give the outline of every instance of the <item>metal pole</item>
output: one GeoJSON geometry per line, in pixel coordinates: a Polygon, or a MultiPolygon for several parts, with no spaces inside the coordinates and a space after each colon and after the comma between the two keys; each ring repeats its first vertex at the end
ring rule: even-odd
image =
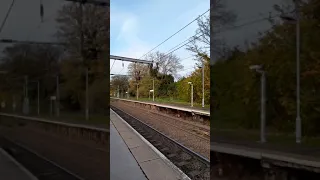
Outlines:
{"type": "Polygon", "coordinates": [[[204,60],[202,60],[202,107],[204,107],[204,60]]]}
{"type": "Polygon", "coordinates": [[[265,143],[266,141],[265,134],[266,118],[266,80],[265,73],[266,72],[262,71],[261,78],[261,122],[260,127],[261,125],[261,130],[260,139],[261,143],[265,143]]]}
{"type": "Polygon", "coordinates": [[[28,76],[25,76],[26,90],[26,98],[28,98],[28,76]]]}
{"type": "Polygon", "coordinates": [[[296,122],[296,143],[301,143],[301,126],[300,107],[300,22],[299,5],[298,0],[295,0],[296,18],[296,80],[297,88],[296,103],[297,107],[296,122]]]}
{"type": "Polygon", "coordinates": [[[79,27],[80,31],[80,53],[82,61],[83,61],[83,1],[81,1],[80,4],[80,15],[79,19],[80,17],[79,21],[80,19],[79,25],[80,23],[80,29],[79,27]]]}
{"type": "Polygon", "coordinates": [[[56,110],[56,116],[59,117],[60,113],[60,107],[59,106],[61,105],[59,104],[60,102],[59,103],[60,99],[59,95],[60,97],[59,90],[59,75],[57,75],[56,80],[56,92],[57,90],[56,94],[57,98],[56,96],[56,107],[57,105],[56,110]]]}
{"type": "Polygon", "coordinates": [[[88,68],[86,68],[86,104],[85,117],[87,121],[89,118],[89,99],[88,84],[88,68]]]}
{"type": "Polygon", "coordinates": [[[53,102],[51,98],[50,100],[50,114],[52,117],[53,113],[53,102]]]}
{"type": "Polygon", "coordinates": [[[153,79],[153,102],[154,100],[155,91],[154,84],[154,77],[153,79]]]}
{"type": "Polygon", "coordinates": [[[24,99],[23,108],[23,112],[24,114],[28,114],[29,112],[29,107],[28,92],[28,76],[25,76],[25,87],[24,91],[25,89],[24,96],[25,96],[24,99]]]}
{"type": "Polygon", "coordinates": [[[15,95],[13,95],[13,102],[12,109],[13,107],[13,112],[15,112],[16,106],[15,95]]]}
{"type": "Polygon", "coordinates": [[[193,107],[193,84],[191,84],[191,107],[193,107]]]}
{"type": "Polygon", "coordinates": [[[38,80],[37,85],[37,95],[38,93],[37,98],[37,112],[39,116],[40,114],[40,83],[38,80]]]}
{"type": "Polygon", "coordinates": [[[137,95],[137,101],[139,97],[139,84],[137,82],[137,92],[136,97],[137,95]]]}
{"type": "Polygon", "coordinates": [[[117,94],[117,98],[119,98],[119,86],[118,84],[117,94]]]}

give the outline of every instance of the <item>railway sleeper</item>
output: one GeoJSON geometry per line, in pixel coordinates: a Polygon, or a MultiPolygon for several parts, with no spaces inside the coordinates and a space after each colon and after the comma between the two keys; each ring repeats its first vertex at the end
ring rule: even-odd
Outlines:
{"type": "Polygon", "coordinates": [[[183,161],[176,164],[180,167],[181,167],[185,166],[191,163],[189,162],[183,161]]]}
{"type": "Polygon", "coordinates": [[[170,154],[166,157],[172,158],[177,156],[177,154],[170,154]]]}
{"type": "Polygon", "coordinates": [[[157,147],[159,146],[161,146],[164,145],[160,142],[157,143],[153,145],[157,147]]]}
{"type": "Polygon", "coordinates": [[[168,147],[165,147],[160,150],[162,152],[164,152],[170,150],[168,147]]]}
{"type": "Polygon", "coordinates": [[[196,171],[192,171],[188,173],[189,176],[194,177],[198,176],[198,175],[202,174],[202,171],[194,170],[196,171]]]}

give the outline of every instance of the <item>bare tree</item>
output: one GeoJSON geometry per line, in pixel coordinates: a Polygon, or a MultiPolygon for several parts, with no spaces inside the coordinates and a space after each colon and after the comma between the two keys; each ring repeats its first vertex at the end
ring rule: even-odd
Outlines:
{"type": "Polygon", "coordinates": [[[82,20],[81,19],[81,10],[79,5],[73,3],[62,6],[64,7],[60,10],[56,19],[59,25],[58,28],[57,37],[63,42],[67,44],[67,50],[74,56],[79,58],[81,55],[80,48],[81,22],[82,22],[83,46],[83,53],[86,59],[90,59],[97,58],[103,55],[108,55],[109,49],[109,40],[110,36],[109,21],[109,8],[101,7],[88,4],[83,6],[82,16],[82,20]]]}
{"type": "Polygon", "coordinates": [[[155,68],[157,69],[158,73],[162,74],[163,75],[167,75],[171,74],[172,76],[176,77],[178,71],[183,69],[183,65],[181,63],[181,59],[176,56],[176,55],[171,53],[167,55],[158,51],[157,52],[149,54],[146,59],[152,61],[153,61],[156,66],[155,68]]]}
{"type": "Polygon", "coordinates": [[[219,33],[221,33],[225,27],[232,25],[236,20],[237,16],[233,12],[226,9],[225,4],[223,4],[222,0],[215,0],[215,3],[213,4],[213,8],[210,15],[199,18],[197,22],[198,24],[198,28],[196,31],[196,35],[192,38],[191,42],[187,46],[187,50],[193,52],[199,58],[201,58],[203,54],[210,56],[210,42],[214,45],[213,50],[218,56],[222,56],[226,51],[226,45],[223,38],[219,37],[219,33]],[[214,33],[212,38],[211,38],[210,27],[214,33]],[[212,43],[210,39],[214,41],[212,43]]]}
{"type": "MultiPolygon", "coordinates": [[[[63,62],[61,68],[62,73],[61,78],[61,101],[65,100],[64,102],[74,109],[78,109],[80,104],[84,109],[85,103],[86,75],[84,72],[84,65],[89,69],[88,80],[90,101],[94,99],[104,99],[105,97],[101,89],[107,90],[109,84],[105,83],[107,78],[104,74],[107,64],[105,58],[109,56],[110,28],[109,17],[109,8],[87,4],[82,5],[81,7],[79,3],[68,3],[63,6],[61,10],[59,10],[56,20],[58,24],[58,30],[56,35],[60,41],[66,44],[66,51],[69,57],[66,57],[63,62]]],[[[99,109],[104,107],[98,108],[94,102],[94,107],[99,109]]]]}
{"type": "Polygon", "coordinates": [[[149,69],[148,65],[139,63],[133,63],[129,64],[128,68],[128,72],[131,78],[132,78],[136,81],[140,81],[141,78],[147,75],[148,75],[149,69]]]}

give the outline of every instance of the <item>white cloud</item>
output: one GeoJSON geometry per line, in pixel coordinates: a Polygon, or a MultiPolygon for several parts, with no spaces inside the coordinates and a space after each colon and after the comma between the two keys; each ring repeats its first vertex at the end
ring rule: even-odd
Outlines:
{"type": "MultiPolygon", "coordinates": [[[[135,14],[131,13],[118,11],[118,8],[111,8],[111,29],[117,29],[112,33],[113,39],[112,43],[115,45],[117,43],[117,48],[112,48],[111,54],[116,55],[135,58],[140,58],[144,54],[161,42],[155,42],[153,37],[148,37],[145,41],[139,37],[143,31],[143,26],[145,26],[148,21],[145,16],[137,16],[140,14],[135,14]],[[113,27],[117,26],[117,28],[113,27]]],[[[207,0],[198,3],[201,3],[190,10],[184,11],[180,16],[175,19],[170,20],[176,22],[178,26],[183,26],[189,22],[209,8],[209,3],[207,0]]],[[[169,42],[155,50],[161,50],[167,52],[171,48],[181,42],[193,35],[197,27],[196,22],[184,31],[174,38],[169,42]]],[[[182,62],[186,69],[179,72],[180,75],[184,75],[188,74],[193,70],[191,68],[194,64],[194,60],[189,59],[182,62]]],[[[119,61],[115,63],[111,73],[119,74],[117,73],[121,72],[121,74],[127,73],[127,62],[124,68],[122,67],[122,63],[123,62],[119,61]]],[[[190,56],[190,52],[186,51],[184,47],[174,53],[183,59],[190,56]]],[[[148,7],[148,11],[152,12],[153,11],[152,7],[148,7]]],[[[157,3],[162,4],[162,1],[156,1],[157,3]]],[[[162,33],[158,30],[154,33],[162,33]]],[[[164,25],[160,28],[166,28],[164,25]]],[[[159,8],[157,5],[157,11],[159,8]]],[[[112,66],[113,61],[111,61],[112,66]]]]}
{"type": "Polygon", "coordinates": [[[139,30],[138,23],[138,19],[133,15],[128,17],[127,17],[122,23],[120,32],[117,37],[117,40],[121,40],[122,39],[126,41],[127,43],[132,41],[137,40],[136,37],[139,30]]]}
{"type": "MultiPolygon", "coordinates": [[[[139,58],[145,53],[150,50],[151,46],[146,42],[142,41],[138,36],[139,30],[139,21],[137,17],[133,14],[118,14],[117,19],[116,17],[117,23],[121,24],[120,32],[116,38],[116,39],[115,43],[119,42],[124,47],[120,49],[119,48],[115,51],[112,52],[112,54],[127,57],[135,58],[139,58]]],[[[127,72],[127,67],[128,63],[125,63],[125,67],[123,69],[122,64],[122,62],[118,61],[119,62],[116,61],[112,70],[112,72],[116,74],[120,72],[122,73],[120,74],[126,74],[127,72]]],[[[110,62],[113,63],[113,61],[110,62]]]]}

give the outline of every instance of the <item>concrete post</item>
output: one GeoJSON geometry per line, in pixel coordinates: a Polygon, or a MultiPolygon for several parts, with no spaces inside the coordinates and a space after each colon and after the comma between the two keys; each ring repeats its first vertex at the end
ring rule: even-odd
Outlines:
{"type": "Polygon", "coordinates": [[[56,116],[59,117],[60,115],[60,99],[59,84],[59,75],[57,75],[56,80],[56,92],[57,90],[56,95],[56,107],[57,105],[56,110],[56,116]]]}
{"type": "Polygon", "coordinates": [[[89,120],[89,99],[88,84],[88,75],[89,71],[88,73],[88,68],[86,68],[86,104],[85,115],[85,119],[88,120],[89,120]]]}
{"type": "Polygon", "coordinates": [[[193,84],[191,84],[191,107],[193,107],[193,84]]]}
{"type": "Polygon", "coordinates": [[[153,102],[154,100],[155,91],[154,84],[154,77],[153,79],[153,102]]]}
{"type": "Polygon", "coordinates": [[[204,97],[205,99],[204,94],[204,74],[205,76],[204,72],[204,68],[205,68],[204,64],[204,60],[202,60],[202,107],[204,107],[204,97]]]}
{"type": "Polygon", "coordinates": [[[261,136],[260,140],[261,138],[261,143],[265,143],[266,141],[265,134],[266,118],[266,76],[264,71],[262,71],[261,78],[261,135],[259,136],[261,136]]]}
{"type": "Polygon", "coordinates": [[[40,114],[40,83],[38,80],[37,85],[37,112],[39,116],[40,114]]]}

